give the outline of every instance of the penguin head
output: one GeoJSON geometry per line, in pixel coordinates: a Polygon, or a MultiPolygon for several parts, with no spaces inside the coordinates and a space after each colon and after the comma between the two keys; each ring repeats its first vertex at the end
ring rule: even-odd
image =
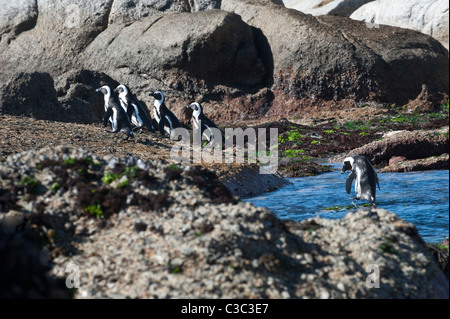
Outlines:
{"type": "Polygon", "coordinates": [[[119,95],[122,94],[127,95],[129,91],[126,85],[120,84],[122,85],[117,86],[114,90],[115,93],[116,91],[119,95]]]}
{"type": "Polygon", "coordinates": [[[343,162],[343,165],[341,170],[341,174],[348,170],[351,170],[353,165],[354,159],[353,157],[346,157],[343,162]]]}
{"type": "Polygon", "coordinates": [[[202,112],[202,107],[199,102],[196,102],[192,103],[186,106],[187,110],[189,108],[191,108],[195,113],[196,111],[200,113],[202,112]]]}
{"type": "Polygon", "coordinates": [[[105,85],[106,86],[103,86],[99,88],[96,89],[96,92],[100,92],[104,94],[105,95],[111,95],[111,88],[110,90],[109,86],[105,85]]]}
{"type": "Polygon", "coordinates": [[[118,86],[114,89],[114,92],[117,92],[119,96],[119,99],[125,102],[126,101],[126,97],[129,93],[129,90],[127,86],[122,84],[118,86]]]}
{"type": "Polygon", "coordinates": [[[155,98],[155,100],[159,101],[160,103],[164,102],[164,94],[160,91],[156,91],[154,92],[149,94],[149,96],[151,96],[155,98]]]}

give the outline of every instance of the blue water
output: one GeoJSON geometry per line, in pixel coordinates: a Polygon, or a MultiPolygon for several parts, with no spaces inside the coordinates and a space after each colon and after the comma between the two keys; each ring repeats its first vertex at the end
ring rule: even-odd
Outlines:
{"type": "MultiPolygon", "coordinates": [[[[377,207],[386,209],[395,213],[400,217],[414,224],[425,241],[429,243],[441,243],[449,233],[449,170],[438,170],[430,171],[403,173],[378,173],[381,191],[377,189],[377,207]]],[[[355,207],[346,207],[354,205],[361,206],[368,202],[364,200],[354,201],[354,183],[350,195],[345,192],[345,182],[348,172],[342,174],[337,170],[342,164],[331,165],[336,171],[321,174],[313,177],[291,178],[292,184],[273,192],[245,200],[259,207],[266,207],[277,214],[282,219],[290,219],[298,221],[319,216],[332,219],[341,218],[351,211],[355,211],[355,207]]]]}

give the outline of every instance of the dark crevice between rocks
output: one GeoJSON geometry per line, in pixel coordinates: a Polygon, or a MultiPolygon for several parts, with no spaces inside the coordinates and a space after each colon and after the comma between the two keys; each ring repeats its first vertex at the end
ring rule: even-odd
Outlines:
{"type": "Polygon", "coordinates": [[[209,170],[202,168],[199,166],[192,166],[188,171],[184,173],[199,189],[204,191],[211,199],[213,204],[226,203],[235,203],[236,200],[229,189],[220,181],[215,173],[209,170]]]}
{"type": "Polygon", "coordinates": [[[274,62],[272,50],[269,42],[267,38],[261,29],[251,26],[250,26],[252,30],[254,39],[255,46],[257,50],[258,58],[262,61],[265,68],[265,74],[263,77],[263,83],[262,83],[264,87],[271,88],[274,83],[274,62]]]}
{"type": "Polygon", "coordinates": [[[35,14],[31,16],[29,20],[24,21],[18,25],[16,27],[14,37],[15,35],[15,37],[24,32],[32,29],[36,26],[39,14],[38,6],[37,4],[37,0],[35,0],[34,3],[33,7],[35,7],[35,14]]]}

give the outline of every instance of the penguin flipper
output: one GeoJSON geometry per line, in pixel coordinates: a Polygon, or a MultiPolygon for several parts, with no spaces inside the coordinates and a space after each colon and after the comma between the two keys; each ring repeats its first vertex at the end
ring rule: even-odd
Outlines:
{"type": "Polygon", "coordinates": [[[379,181],[377,176],[376,178],[376,182],[379,190],[380,190],[379,181]]]}
{"type": "Polygon", "coordinates": [[[105,113],[103,119],[103,123],[104,127],[106,127],[108,122],[108,121],[113,114],[113,110],[112,108],[108,108],[105,113]]]}
{"type": "Polygon", "coordinates": [[[348,176],[346,182],[346,191],[349,195],[351,192],[351,187],[353,182],[356,177],[356,172],[352,171],[348,176]]]}
{"type": "Polygon", "coordinates": [[[165,118],[161,118],[158,124],[158,127],[160,134],[164,136],[165,135],[165,131],[164,128],[166,126],[165,124],[167,120],[165,118]]]}
{"type": "Polygon", "coordinates": [[[128,106],[126,111],[128,118],[131,124],[133,112],[134,108],[130,106],[128,106]]]}
{"type": "Polygon", "coordinates": [[[153,127],[151,118],[149,116],[142,106],[142,105],[138,103],[136,106],[139,111],[140,115],[141,113],[141,118],[143,122],[143,124],[150,132],[154,133],[155,131],[154,127],[153,127]]]}

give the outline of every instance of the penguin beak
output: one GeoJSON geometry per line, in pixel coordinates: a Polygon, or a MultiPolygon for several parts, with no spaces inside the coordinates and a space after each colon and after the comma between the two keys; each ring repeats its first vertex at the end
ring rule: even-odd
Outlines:
{"type": "Polygon", "coordinates": [[[119,88],[120,87],[117,87],[112,91],[117,92],[118,92],[119,88]]]}
{"type": "Polygon", "coordinates": [[[98,88],[94,91],[99,92],[100,92],[101,88],[98,88]]]}

